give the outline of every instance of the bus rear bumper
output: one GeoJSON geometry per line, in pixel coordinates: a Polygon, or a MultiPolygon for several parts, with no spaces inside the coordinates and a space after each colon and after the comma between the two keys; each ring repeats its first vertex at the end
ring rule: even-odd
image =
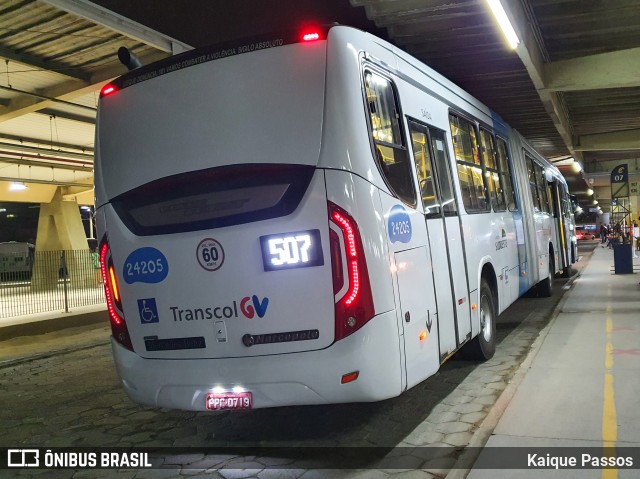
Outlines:
{"type": "Polygon", "coordinates": [[[390,311],[375,317],[357,332],[325,349],[298,353],[238,358],[206,359],[146,359],[124,348],[112,338],[112,347],[116,368],[125,391],[132,400],[146,405],[176,409],[204,411],[207,393],[213,392],[214,388],[229,391],[239,387],[251,392],[253,409],[280,406],[378,401],[399,395],[402,388],[401,379],[402,375],[396,311],[390,311]],[[342,376],[356,371],[360,374],[355,381],[341,385],[342,376]]]}

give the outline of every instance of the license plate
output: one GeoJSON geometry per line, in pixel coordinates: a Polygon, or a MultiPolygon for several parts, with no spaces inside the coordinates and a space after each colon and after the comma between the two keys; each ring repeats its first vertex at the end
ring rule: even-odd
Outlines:
{"type": "Polygon", "coordinates": [[[240,392],[236,393],[232,392],[224,392],[222,393],[208,393],[205,400],[206,409],[211,410],[247,410],[252,408],[252,392],[240,392]]]}

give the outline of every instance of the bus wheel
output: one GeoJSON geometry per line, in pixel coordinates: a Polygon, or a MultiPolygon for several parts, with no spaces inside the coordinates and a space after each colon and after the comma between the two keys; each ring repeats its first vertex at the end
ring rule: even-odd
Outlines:
{"type": "Polygon", "coordinates": [[[549,269],[547,278],[546,278],[538,283],[538,292],[540,296],[545,297],[551,297],[553,293],[553,288],[555,269],[554,261],[552,256],[550,254],[549,261],[549,269]]]}
{"type": "Polygon", "coordinates": [[[496,312],[495,303],[492,290],[486,280],[482,279],[480,291],[480,303],[479,307],[480,325],[480,332],[465,348],[465,356],[470,359],[487,360],[494,356],[496,345],[495,341],[496,325],[496,312]]]}

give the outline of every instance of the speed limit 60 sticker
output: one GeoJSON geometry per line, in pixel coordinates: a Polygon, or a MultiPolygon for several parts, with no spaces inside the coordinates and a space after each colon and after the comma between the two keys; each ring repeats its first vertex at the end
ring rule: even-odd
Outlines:
{"type": "Polygon", "coordinates": [[[223,247],[217,240],[210,238],[206,238],[198,244],[196,252],[197,259],[201,267],[208,271],[216,271],[223,265],[225,256],[223,247]]]}

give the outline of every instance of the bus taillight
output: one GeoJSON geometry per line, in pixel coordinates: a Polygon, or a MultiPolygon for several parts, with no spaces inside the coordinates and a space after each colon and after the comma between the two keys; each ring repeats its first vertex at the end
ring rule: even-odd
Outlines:
{"type": "Polygon", "coordinates": [[[342,272],[344,267],[343,260],[346,264],[347,276],[347,290],[340,298],[336,297],[335,310],[335,339],[340,340],[358,330],[374,316],[374,306],[362,241],[356,222],[348,213],[333,203],[329,202],[329,213],[331,222],[341,231],[344,247],[344,257],[337,234],[330,235],[330,239],[334,293],[344,289],[345,279],[342,272]]]}
{"type": "Polygon", "coordinates": [[[313,41],[318,40],[320,39],[320,35],[318,32],[314,31],[312,32],[310,32],[303,34],[303,41],[313,41]]]}
{"type": "Polygon", "coordinates": [[[106,299],[113,337],[126,348],[133,351],[133,347],[123,313],[120,293],[108,242],[105,238],[100,247],[100,265],[105,291],[106,299]]]}
{"type": "Polygon", "coordinates": [[[104,97],[116,92],[117,88],[112,84],[107,84],[101,89],[100,94],[101,97],[104,97]]]}

